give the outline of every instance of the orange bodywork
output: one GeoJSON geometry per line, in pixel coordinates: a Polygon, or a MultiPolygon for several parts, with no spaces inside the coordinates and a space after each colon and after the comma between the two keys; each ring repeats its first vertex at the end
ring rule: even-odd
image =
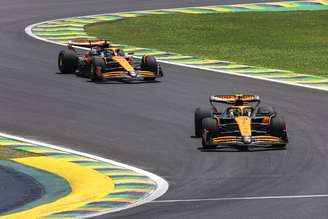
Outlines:
{"type": "Polygon", "coordinates": [[[127,58],[125,58],[121,56],[114,56],[112,57],[113,61],[117,62],[121,66],[127,71],[129,72],[133,72],[134,70],[134,69],[131,65],[126,59],[127,58]]]}
{"type": "Polygon", "coordinates": [[[255,95],[240,95],[236,94],[238,95],[219,95],[213,96],[211,97],[213,101],[224,102],[233,102],[237,100],[243,100],[244,102],[248,102],[256,100],[260,99],[259,98],[259,97],[255,95]]]}
{"type": "Polygon", "coordinates": [[[238,116],[240,117],[236,117],[235,120],[239,128],[241,136],[250,136],[252,135],[251,124],[251,118],[247,116],[238,116]]]}
{"type": "MultiPolygon", "coordinates": [[[[121,71],[112,71],[108,72],[102,73],[102,77],[105,78],[124,78],[126,77],[126,73],[125,73],[121,71]]],[[[143,78],[150,77],[155,77],[155,74],[153,72],[147,71],[139,71],[138,76],[141,77],[145,77],[143,78]]]]}

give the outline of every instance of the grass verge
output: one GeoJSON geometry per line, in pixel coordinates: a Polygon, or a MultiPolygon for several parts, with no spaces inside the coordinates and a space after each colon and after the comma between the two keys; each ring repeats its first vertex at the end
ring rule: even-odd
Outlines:
{"type": "Polygon", "coordinates": [[[323,76],[328,76],[328,30],[327,25],[328,11],[299,11],[297,12],[257,12],[214,14],[197,15],[187,14],[153,15],[135,18],[130,18],[113,22],[88,25],[85,29],[89,34],[118,43],[156,49],[201,57],[221,60],[232,61],[242,64],[293,71],[298,72],[323,76]]]}

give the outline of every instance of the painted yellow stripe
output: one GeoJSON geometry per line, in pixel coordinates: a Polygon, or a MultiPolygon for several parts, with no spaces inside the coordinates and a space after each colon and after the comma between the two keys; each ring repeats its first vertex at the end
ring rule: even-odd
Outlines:
{"type": "Polygon", "coordinates": [[[196,10],[181,9],[176,9],[174,10],[168,10],[171,11],[180,13],[195,14],[200,14],[204,12],[194,11],[196,10]]]}
{"type": "Polygon", "coordinates": [[[154,14],[153,15],[163,14],[167,14],[167,12],[161,11],[144,11],[141,13],[148,14],[152,14],[150,15],[154,14]]]}
{"type": "Polygon", "coordinates": [[[290,7],[288,8],[292,7],[296,7],[299,6],[292,2],[278,2],[276,3],[267,3],[270,5],[275,5],[285,7],[290,7]]]}
{"type": "Polygon", "coordinates": [[[65,21],[69,22],[73,22],[86,24],[95,23],[95,21],[91,20],[86,20],[82,18],[81,19],[77,18],[72,18],[74,19],[66,19],[65,21]]]}
{"type": "Polygon", "coordinates": [[[95,37],[87,35],[73,35],[75,36],[70,36],[54,37],[48,37],[47,39],[59,40],[68,39],[66,40],[73,39],[84,38],[82,39],[87,38],[95,38],[95,37]]]}
{"type": "Polygon", "coordinates": [[[240,65],[226,65],[222,66],[204,66],[202,67],[212,68],[227,69],[240,68],[244,67],[248,67],[250,66],[240,65]]]}
{"type": "Polygon", "coordinates": [[[214,7],[201,7],[201,8],[215,11],[222,12],[230,12],[234,10],[226,8],[214,7]]]}
{"type": "Polygon", "coordinates": [[[111,14],[111,15],[123,17],[129,18],[132,17],[136,17],[141,16],[139,14],[131,13],[115,13],[111,14]]]}
{"type": "Polygon", "coordinates": [[[306,81],[304,80],[293,80],[293,83],[307,83],[309,84],[314,83],[312,84],[319,83],[328,83],[328,79],[320,79],[316,80],[316,79],[314,80],[309,80],[311,81],[307,80],[306,81]]]}
{"type": "Polygon", "coordinates": [[[167,52],[157,51],[159,52],[149,52],[146,54],[152,55],[156,55],[167,54],[167,52]]]}
{"type": "Polygon", "coordinates": [[[292,77],[305,76],[304,74],[295,74],[297,73],[293,74],[294,73],[288,74],[286,73],[285,75],[281,75],[277,76],[278,75],[263,76],[261,77],[269,78],[273,78],[277,77],[282,78],[288,78],[292,77]]]}
{"type": "Polygon", "coordinates": [[[138,50],[146,50],[144,48],[132,47],[131,48],[127,48],[123,50],[126,51],[134,51],[134,49],[137,53],[138,50]]]}
{"type": "Polygon", "coordinates": [[[35,146],[32,144],[23,142],[15,141],[8,141],[4,142],[0,142],[0,146],[5,146],[16,145],[20,146],[18,145],[22,145],[35,146]]]}
{"type": "Polygon", "coordinates": [[[316,0],[312,2],[314,2],[320,3],[320,4],[324,5],[328,5],[328,1],[322,0],[316,0]]]}
{"type": "MultiPolygon", "coordinates": [[[[24,151],[27,151],[39,154],[50,153],[58,153],[59,151],[54,149],[42,148],[43,149],[33,148],[32,147],[27,149],[24,148],[24,151]]],[[[68,154],[68,153],[60,151],[60,153],[68,154]]],[[[20,150],[19,148],[16,149],[20,150]]]]}
{"type": "Polygon", "coordinates": [[[198,61],[186,61],[180,62],[178,63],[185,64],[211,64],[221,62],[225,62],[227,61],[213,60],[202,60],[198,61]]]}
{"type": "Polygon", "coordinates": [[[65,26],[70,27],[83,27],[86,25],[82,24],[66,23],[63,22],[62,24],[41,24],[35,27],[40,28],[56,28],[65,26]]]}
{"type": "Polygon", "coordinates": [[[163,60],[171,60],[174,59],[172,60],[176,59],[189,58],[194,58],[191,56],[185,56],[181,55],[178,55],[174,56],[162,57],[158,57],[158,59],[163,60]]]}
{"type": "Polygon", "coordinates": [[[1,217],[4,219],[31,218],[44,218],[48,215],[53,214],[58,212],[74,210],[90,202],[100,200],[110,193],[113,192],[114,188],[113,182],[106,176],[90,168],[80,166],[76,164],[53,158],[45,157],[35,157],[31,158],[25,158],[13,159],[17,162],[53,173],[66,179],[70,184],[72,191],[69,195],[51,203],[46,204],[24,211],[1,217]]]}
{"type": "MultiPolygon", "coordinates": [[[[265,70],[264,71],[263,69],[244,69],[240,70],[227,70],[230,71],[241,73],[250,73],[254,72],[255,73],[261,72],[263,71],[264,73],[266,73],[265,70]]],[[[278,72],[280,72],[282,74],[286,74],[286,75],[288,74],[292,75],[292,73],[294,77],[295,75],[299,76],[303,74],[299,74],[287,71],[277,70],[276,70],[278,72]]],[[[269,70],[271,71],[267,71],[269,75],[269,72],[276,71],[270,68],[269,70]]],[[[256,68],[255,66],[254,68],[256,68]]]]}
{"type": "Polygon", "coordinates": [[[232,5],[235,7],[242,8],[251,9],[255,10],[253,9],[258,10],[262,9],[264,8],[257,5],[242,5],[236,4],[238,5],[232,5]]]}
{"type": "MultiPolygon", "coordinates": [[[[271,69],[267,69],[259,67],[252,67],[257,69],[251,69],[237,70],[238,72],[253,73],[265,73],[276,72],[280,72],[281,74],[286,73],[292,73],[289,71],[279,70],[271,69]]],[[[248,66],[250,67],[251,67],[253,66],[248,66]]],[[[246,67],[247,67],[247,66],[243,66],[246,67]]]]}

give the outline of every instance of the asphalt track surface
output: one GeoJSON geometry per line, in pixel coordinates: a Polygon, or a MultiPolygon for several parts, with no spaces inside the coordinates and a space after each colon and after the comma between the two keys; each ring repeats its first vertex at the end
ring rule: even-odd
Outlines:
{"type": "Polygon", "coordinates": [[[10,211],[15,209],[27,203],[35,200],[41,197],[44,192],[44,188],[32,177],[21,172],[16,171],[12,168],[0,165],[0,194],[0,211],[1,213],[10,211]]]}
{"type": "MultiPolygon", "coordinates": [[[[54,144],[68,146],[74,149],[112,159],[139,167],[164,177],[170,184],[170,189],[160,200],[263,196],[328,194],[327,124],[328,112],[328,93],[320,91],[205,71],[163,64],[165,78],[159,83],[133,84],[110,83],[106,84],[95,84],[74,76],[57,74],[57,54],[63,48],[36,40],[24,34],[24,29],[27,25],[46,20],[73,16],[135,10],[218,4],[245,3],[245,1],[217,1],[187,0],[181,1],[111,0],[55,0],[2,0],[0,6],[0,130],[5,132],[54,144]],[[192,138],[193,132],[193,112],[196,106],[207,105],[208,96],[212,94],[229,94],[238,92],[260,94],[265,104],[275,106],[280,114],[285,115],[289,131],[290,141],[288,150],[270,150],[246,152],[239,152],[227,149],[213,152],[201,152],[198,148],[201,144],[199,139],[192,138]]],[[[328,198],[299,198],[293,199],[210,201],[166,203],[152,203],[100,218],[328,218],[328,198]]]]}

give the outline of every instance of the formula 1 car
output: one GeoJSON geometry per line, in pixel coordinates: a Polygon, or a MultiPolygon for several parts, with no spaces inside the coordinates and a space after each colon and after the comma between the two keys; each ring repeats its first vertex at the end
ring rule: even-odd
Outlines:
{"type": "Polygon", "coordinates": [[[194,113],[195,133],[195,137],[202,137],[202,144],[204,149],[212,149],[218,146],[235,146],[241,150],[248,150],[250,146],[254,147],[263,146],[263,147],[268,146],[272,147],[285,148],[288,142],[286,126],[283,117],[277,115],[276,111],[271,107],[260,106],[260,100],[259,96],[253,95],[237,95],[222,95],[210,96],[210,103],[212,107],[209,109],[197,108],[194,113]],[[227,106],[221,111],[214,105],[219,104],[227,106]]]}
{"type": "Polygon", "coordinates": [[[79,40],[75,41],[70,41],[67,47],[67,49],[60,52],[58,58],[58,67],[61,73],[74,73],[78,76],[89,77],[93,82],[106,80],[128,81],[135,80],[152,81],[159,77],[163,77],[163,73],[161,67],[157,62],[154,56],[144,55],[140,61],[135,60],[132,56],[132,54],[125,55],[124,51],[120,48],[112,47],[106,40],[79,40]],[[79,47],[88,48],[89,51],[80,55],[74,47],[79,47]]]}

